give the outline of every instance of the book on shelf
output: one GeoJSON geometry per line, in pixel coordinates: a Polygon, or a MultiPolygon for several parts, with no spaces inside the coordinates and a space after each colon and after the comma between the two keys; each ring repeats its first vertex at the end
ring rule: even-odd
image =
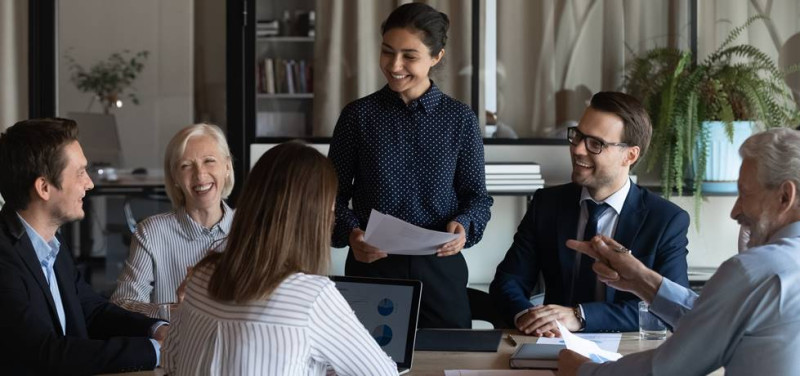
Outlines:
{"type": "Polygon", "coordinates": [[[527,173],[511,174],[501,174],[489,173],[485,174],[486,180],[506,180],[510,179],[517,180],[542,179],[543,179],[542,175],[538,173],[532,174],[527,173]]]}
{"type": "Polygon", "coordinates": [[[558,369],[558,355],[561,350],[566,349],[565,345],[551,344],[525,343],[518,347],[509,360],[509,364],[510,368],[525,368],[548,369],[558,369]]]}
{"type": "Polygon", "coordinates": [[[486,184],[487,192],[531,192],[543,188],[543,184],[486,184]]]}
{"type": "Polygon", "coordinates": [[[295,63],[292,59],[285,62],[286,82],[287,91],[286,92],[290,94],[295,94],[295,86],[294,67],[295,63]]]}
{"type": "Polygon", "coordinates": [[[540,165],[535,163],[521,162],[522,163],[507,162],[505,163],[485,163],[485,170],[486,174],[534,174],[541,173],[540,165]]]}
{"type": "Polygon", "coordinates": [[[270,94],[276,93],[275,81],[274,62],[273,58],[265,58],[264,63],[265,87],[263,92],[270,94]]]}

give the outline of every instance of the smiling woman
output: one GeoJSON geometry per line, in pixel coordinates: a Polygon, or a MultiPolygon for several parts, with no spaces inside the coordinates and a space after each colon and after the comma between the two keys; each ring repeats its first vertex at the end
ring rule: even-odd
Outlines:
{"type": "Polygon", "coordinates": [[[223,200],[229,196],[234,184],[230,152],[224,135],[217,126],[208,124],[197,124],[182,129],[169,142],[165,156],[165,182],[167,193],[173,203],[173,211],[156,215],[146,219],[139,224],[132,240],[129,257],[119,278],[117,288],[112,297],[112,301],[130,310],[137,311],[155,317],[158,313],[159,304],[177,303],[176,290],[185,277],[188,270],[210,251],[219,249],[231,226],[233,211],[223,200]]]}

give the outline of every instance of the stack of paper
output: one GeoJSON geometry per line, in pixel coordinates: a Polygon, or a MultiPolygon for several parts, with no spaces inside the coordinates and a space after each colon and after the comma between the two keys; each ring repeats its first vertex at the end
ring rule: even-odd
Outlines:
{"type": "Polygon", "coordinates": [[[530,193],[544,186],[544,180],[542,177],[539,164],[533,163],[487,163],[485,167],[486,185],[488,193],[516,192],[523,193],[530,193]]]}

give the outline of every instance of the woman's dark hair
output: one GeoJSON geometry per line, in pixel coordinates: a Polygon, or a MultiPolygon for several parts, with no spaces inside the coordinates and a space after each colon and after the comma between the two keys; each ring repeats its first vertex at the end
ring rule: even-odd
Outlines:
{"type": "Polygon", "coordinates": [[[436,56],[445,47],[447,40],[447,32],[449,28],[449,19],[447,15],[434,9],[430,6],[422,3],[407,3],[396,8],[381,25],[381,31],[382,35],[391,29],[402,28],[409,28],[414,29],[422,33],[422,41],[430,50],[432,56],[436,56]]]}

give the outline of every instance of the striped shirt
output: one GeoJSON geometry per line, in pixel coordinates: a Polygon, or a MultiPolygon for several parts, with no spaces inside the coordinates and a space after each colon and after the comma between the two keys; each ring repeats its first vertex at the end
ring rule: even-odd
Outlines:
{"type": "Polygon", "coordinates": [[[212,249],[222,250],[223,241],[230,231],[234,211],[223,202],[223,218],[209,230],[190,218],[184,208],[152,216],[140,222],[133,236],[128,258],[118,280],[116,289],[111,298],[112,302],[128,310],[142,313],[151,317],[157,317],[158,304],[177,302],[176,290],[186,276],[187,268],[195,265],[212,249]]]}
{"type": "Polygon", "coordinates": [[[208,268],[195,272],[188,283],[185,300],[174,314],[169,335],[165,343],[163,365],[169,375],[324,375],[329,366],[339,375],[361,375],[372,376],[397,374],[396,364],[383,351],[358,320],[350,307],[329,279],[322,276],[295,273],[286,278],[267,299],[240,304],[217,301],[208,296],[207,288],[211,273],[208,268]]]}

